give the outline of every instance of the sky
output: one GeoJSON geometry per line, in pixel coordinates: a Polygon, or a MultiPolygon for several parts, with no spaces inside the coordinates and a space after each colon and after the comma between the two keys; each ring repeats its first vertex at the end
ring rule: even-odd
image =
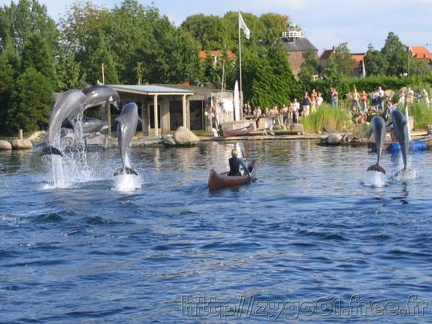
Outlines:
{"type": "MultiPolygon", "coordinates": [[[[230,11],[238,11],[259,16],[266,13],[274,13],[288,16],[290,20],[298,25],[303,29],[304,35],[318,50],[319,55],[325,50],[346,42],[351,53],[365,53],[370,43],[375,49],[380,50],[384,45],[389,32],[393,32],[405,46],[422,46],[429,42],[428,49],[432,52],[432,0],[316,0],[219,0],[215,1],[197,0],[155,0],[149,1],[137,0],[142,6],[153,6],[159,9],[160,14],[166,16],[174,25],[178,26],[189,16],[197,14],[223,16],[230,11]]],[[[45,5],[49,16],[55,20],[65,16],[67,9],[78,0],[39,0],[40,5],[45,5]]],[[[121,5],[122,0],[94,0],[89,2],[97,6],[103,6],[110,9],[121,5]]],[[[0,5],[9,5],[12,0],[0,0],[0,5]]]]}

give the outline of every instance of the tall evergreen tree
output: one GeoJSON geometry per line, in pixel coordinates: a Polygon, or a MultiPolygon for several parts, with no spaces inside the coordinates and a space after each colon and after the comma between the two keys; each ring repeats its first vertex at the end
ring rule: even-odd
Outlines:
{"type": "Polygon", "coordinates": [[[280,106],[287,103],[295,94],[296,88],[295,84],[296,82],[284,50],[279,42],[275,45],[268,47],[266,51],[262,51],[255,67],[246,64],[247,70],[252,69],[246,74],[251,76],[251,86],[245,89],[245,98],[250,98],[251,104],[269,108],[275,105],[280,106]]]}
{"type": "Polygon", "coordinates": [[[49,47],[44,38],[38,33],[34,32],[29,34],[26,41],[22,47],[21,62],[21,70],[24,71],[28,68],[32,67],[43,75],[52,83],[53,92],[58,84],[57,77],[54,66],[54,57],[49,47]]]}
{"type": "Polygon", "coordinates": [[[410,56],[409,52],[408,47],[401,42],[398,36],[391,32],[388,35],[384,46],[381,50],[381,52],[385,58],[388,63],[386,74],[388,76],[395,76],[410,75],[409,69],[410,67],[410,56]]]}
{"type": "Polygon", "coordinates": [[[306,91],[311,91],[311,89],[315,88],[316,78],[320,73],[320,65],[318,60],[315,56],[313,51],[309,50],[306,55],[305,61],[301,64],[299,72],[297,76],[300,90],[301,89],[302,94],[306,91]]]}
{"type": "Polygon", "coordinates": [[[14,66],[15,59],[16,59],[15,52],[11,46],[8,49],[0,51],[0,129],[6,130],[6,122],[7,108],[9,105],[12,89],[14,82],[15,76],[17,72],[14,66]]]}
{"type": "Polygon", "coordinates": [[[371,44],[370,45],[369,43],[368,50],[365,55],[364,62],[365,64],[366,76],[384,76],[388,68],[388,62],[387,62],[383,53],[375,49],[374,48],[371,44]]]}
{"type": "Polygon", "coordinates": [[[16,135],[19,129],[23,129],[24,132],[30,132],[44,129],[48,124],[49,120],[50,108],[54,102],[51,82],[48,78],[34,68],[29,66],[17,79],[14,84],[12,91],[10,104],[7,111],[5,124],[7,133],[11,135],[16,135]]]}

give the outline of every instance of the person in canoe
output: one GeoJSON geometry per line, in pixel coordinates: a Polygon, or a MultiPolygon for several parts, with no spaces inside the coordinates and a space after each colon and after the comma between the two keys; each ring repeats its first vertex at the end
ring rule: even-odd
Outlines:
{"type": "Polygon", "coordinates": [[[238,157],[238,153],[236,149],[232,149],[231,154],[231,158],[229,158],[228,163],[229,161],[230,170],[228,174],[230,176],[241,176],[240,167],[241,165],[243,168],[245,173],[249,175],[249,171],[248,167],[246,163],[242,158],[238,157]]]}

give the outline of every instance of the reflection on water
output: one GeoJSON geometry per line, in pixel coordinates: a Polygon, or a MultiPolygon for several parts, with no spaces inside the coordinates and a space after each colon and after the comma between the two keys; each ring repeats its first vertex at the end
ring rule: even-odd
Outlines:
{"type": "Polygon", "coordinates": [[[2,240],[0,246],[0,275],[2,279],[2,321],[7,322],[115,323],[122,322],[214,322],[220,319],[236,317],[256,322],[277,319],[319,322],[353,321],[358,322],[428,322],[432,320],[430,305],[432,295],[430,274],[432,234],[430,188],[432,177],[429,171],[429,152],[412,155],[410,167],[416,172],[416,177],[400,179],[393,175],[400,169],[401,157],[384,154],[381,161],[387,175],[365,171],[376,162],[376,155],[368,152],[366,147],[321,147],[314,141],[249,141],[205,142],[190,148],[162,147],[131,148],[131,164],[140,177],[127,179],[133,190],[119,190],[119,180],[113,175],[122,163],[117,149],[92,149],[87,152],[85,173],[73,165],[70,174],[59,175],[62,181],[70,182],[71,186],[51,187],[53,167],[37,154],[30,152],[0,152],[0,216],[2,240]],[[209,170],[226,171],[231,148],[238,146],[244,149],[248,159],[257,161],[257,182],[239,187],[208,191],[207,184],[209,170]],[[391,301],[395,309],[381,308],[383,314],[358,314],[372,304],[387,305],[391,301]],[[409,308],[409,317],[400,315],[409,308]]]}

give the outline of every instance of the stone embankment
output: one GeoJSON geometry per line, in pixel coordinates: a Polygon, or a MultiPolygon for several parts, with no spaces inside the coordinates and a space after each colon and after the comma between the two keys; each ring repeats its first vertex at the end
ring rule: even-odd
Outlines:
{"type": "MultiPolygon", "coordinates": [[[[175,146],[191,146],[195,145],[200,141],[235,141],[260,140],[264,141],[271,140],[320,140],[320,144],[325,145],[367,145],[373,142],[373,138],[357,138],[350,133],[343,134],[335,133],[328,133],[312,134],[301,132],[292,132],[284,130],[276,130],[266,133],[262,131],[254,132],[244,136],[232,137],[197,136],[186,128],[182,127],[172,135],[152,136],[144,136],[138,132],[131,142],[131,146],[150,146],[154,145],[175,146]]],[[[11,141],[0,140],[0,150],[22,150],[31,149],[43,140],[45,132],[37,132],[25,139],[15,139],[11,141]]],[[[99,145],[109,148],[118,147],[117,137],[102,134],[86,140],[86,145],[99,145]]],[[[411,131],[411,136],[413,140],[420,140],[429,138],[431,135],[424,131],[411,131]]]]}

